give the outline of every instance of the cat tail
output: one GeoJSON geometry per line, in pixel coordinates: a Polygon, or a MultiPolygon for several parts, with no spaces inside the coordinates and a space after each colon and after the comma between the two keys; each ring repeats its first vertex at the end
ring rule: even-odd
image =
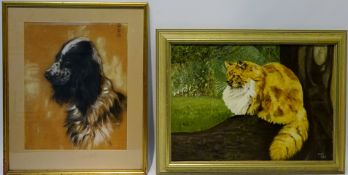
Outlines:
{"type": "Polygon", "coordinates": [[[302,107],[298,112],[296,118],[296,120],[289,123],[283,126],[283,128],[279,131],[278,135],[274,138],[269,150],[270,152],[270,156],[272,160],[285,160],[290,158],[296,154],[302,147],[304,142],[307,140],[308,136],[308,128],[309,126],[305,109],[302,107]]]}

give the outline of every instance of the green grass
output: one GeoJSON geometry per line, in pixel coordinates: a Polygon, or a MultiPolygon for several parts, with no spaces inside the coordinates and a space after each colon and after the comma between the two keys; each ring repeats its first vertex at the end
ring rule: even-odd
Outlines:
{"type": "Polygon", "coordinates": [[[172,97],[171,114],[171,130],[174,134],[174,132],[192,132],[205,130],[210,128],[220,123],[231,116],[233,115],[227,108],[221,98],[203,97],[172,97]]]}

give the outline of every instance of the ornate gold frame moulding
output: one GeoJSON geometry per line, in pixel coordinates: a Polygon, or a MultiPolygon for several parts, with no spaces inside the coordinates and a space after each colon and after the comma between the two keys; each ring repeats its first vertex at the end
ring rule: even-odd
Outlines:
{"type": "MultiPolygon", "coordinates": [[[[343,173],[345,165],[345,146],[346,84],[346,31],[297,30],[196,30],[158,29],[156,33],[157,49],[157,122],[157,140],[156,144],[157,156],[157,172],[160,174],[180,174],[201,173],[205,174],[237,173],[253,172],[262,173],[286,172],[297,173],[343,173]],[[171,85],[172,56],[173,48],[178,45],[180,46],[221,45],[294,45],[298,46],[319,45],[330,45],[332,48],[332,63],[331,86],[330,91],[333,110],[332,153],[332,160],[297,160],[275,161],[267,159],[263,160],[210,160],[206,161],[196,160],[185,160],[188,155],[182,157],[183,160],[172,160],[173,147],[172,146],[172,134],[171,111],[174,97],[171,93],[172,83],[171,85]]],[[[206,155],[202,151],[199,155],[206,155]]],[[[204,149],[204,145],[200,148],[204,149]]]]}
{"type": "MultiPolygon", "coordinates": [[[[147,52],[148,44],[147,39],[148,5],[142,2],[123,2],[119,3],[107,2],[2,2],[3,28],[3,79],[4,83],[3,98],[4,104],[3,108],[4,136],[4,174],[147,174],[147,70],[147,52]],[[103,71],[115,72],[118,67],[124,67],[122,76],[126,83],[121,93],[127,94],[127,114],[122,114],[129,121],[124,125],[125,135],[124,148],[100,148],[91,150],[87,149],[79,150],[73,149],[72,143],[67,140],[68,149],[52,149],[43,146],[28,150],[24,143],[24,132],[26,124],[23,116],[27,115],[23,107],[25,90],[23,86],[25,81],[23,72],[27,63],[27,58],[23,53],[32,53],[33,51],[28,52],[24,46],[26,33],[24,31],[27,24],[36,27],[42,24],[47,26],[52,25],[76,29],[78,25],[82,26],[80,31],[75,30],[75,33],[64,34],[66,38],[79,36],[86,27],[82,25],[102,25],[109,30],[113,26],[117,27],[113,36],[121,37],[118,31],[126,34],[122,42],[125,43],[117,53],[121,53],[126,56],[118,57],[109,55],[110,60],[123,59],[125,63],[118,62],[118,66],[103,71]],[[140,88],[138,82],[142,82],[140,88]],[[21,143],[19,146],[13,143],[21,143]],[[134,82],[129,81],[135,78],[134,82]],[[67,27],[63,25],[71,25],[67,27]]],[[[48,90],[49,85],[40,72],[38,76],[41,83],[34,87],[48,90]]],[[[90,37],[92,42],[97,42],[98,34],[90,37]]],[[[55,123],[53,127],[63,127],[65,123],[55,123]]],[[[116,81],[117,77],[109,76],[110,81],[116,81]]],[[[52,63],[55,56],[47,58],[52,63]]],[[[36,64],[47,69],[48,65],[42,65],[36,64]]],[[[49,110],[46,105],[42,112],[49,110]]],[[[51,100],[50,104],[58,105],[51,100]]],[[[66,136],[65,132],[62,132],[62,137],[66,136]]],[[[40,67],[37,72],[43,71],[40,67]]],[[[66,116],[58,116],[55,112],[57,118],[66,116]]],[[[98,32],[98,28],[92,29],[98,32]]],[[[102,43],[106,46],[104,39],[102,43]]],[[[102,53],[104,56],[109,53],[102,53]]],[[[60,106],[60,110],[65,109],[60,106]]],[[[60,51],[56,48],[55,52],[60,51]]],[[[43,131],[46,133],[51,131],[43,131]]]]}

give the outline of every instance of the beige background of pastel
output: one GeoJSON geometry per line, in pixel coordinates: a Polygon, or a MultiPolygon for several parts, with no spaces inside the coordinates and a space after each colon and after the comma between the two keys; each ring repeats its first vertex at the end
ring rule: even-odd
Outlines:
{"type": "Polygon", "coordinates": [[[143,80],[142,71],[143,73],[143,17],[142,10],[116,9],[105,9],[101,10],[95,9],[53,9],[37,8],[35,9],[25,8],[9,9],[8,17],[9,21],[8,28],[8,49],[9,91],[9,127],[10,169],[111,169],[141,169],[142,165],[143,132],[141,128],[143,127],[143,98],[142,100],[143,92],[141,89],[143,80]],[[128,62],[127,93],[128,97],[127,118],[128,123],[127,128],[127,150],[110,150],[106,151],[98,150],[67,150],[63,151],[53,150],[24,150],[24,76],[24,22],[46,22],[69,23],[128,23],[128,62]]]}

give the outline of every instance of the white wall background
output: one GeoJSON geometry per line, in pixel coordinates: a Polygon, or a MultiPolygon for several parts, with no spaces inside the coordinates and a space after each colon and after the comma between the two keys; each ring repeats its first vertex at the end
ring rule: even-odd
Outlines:
{"type": "MultiPolygon", "coordinates": [[[[149,6],[149,59],[151,62],[148,67],[151,67],[149,85],[151,85],[149,92],[152,99],[147,100],[150,104],[149,117],[149,175],[156,175],[155,171],[154,136],[155,131],[154,127],[155,95],[156,55],[156,29],[310,29],[315,30],[319,29],[336,30],[348,30],[348,0],[171,0],[148,0],[149,6]]],[[[2,120],[0,120],[0,136],[2,141],[2,120]]],[[[135,1],[133,0],[103,0],[116,2],[125,1],[135,1]]],[[[2,115],[2,101],[1,99],[0,110],[2,115]]],[[[0,71],[2,75],[2,65],[0,71]]],[[[0,148],[2,151],[2,143],[0,148]]],[[[2,173],[2,165],[0,171],[2,173]]],[[[3,156],[1,151],[0,156],[3,156]]]]}

